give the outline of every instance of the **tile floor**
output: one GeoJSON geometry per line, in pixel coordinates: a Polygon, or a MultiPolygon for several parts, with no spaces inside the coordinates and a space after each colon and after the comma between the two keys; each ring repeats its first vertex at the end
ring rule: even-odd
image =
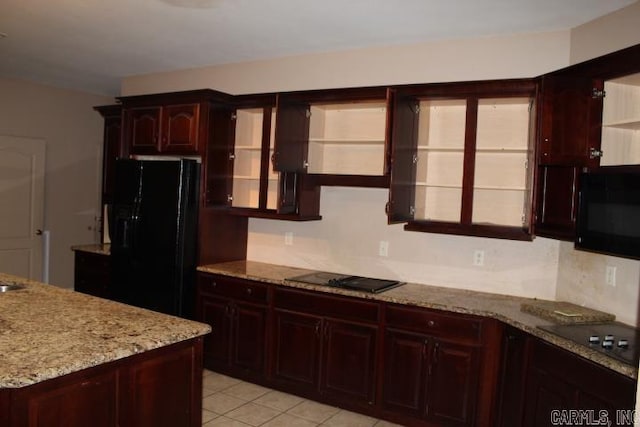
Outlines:
{"type": "Polygon", "coordinates": [[[227,426],[231,427],[264,426],[302,427],[311,426],[385,427],[398,425],[387,422],[277,391],[205,370],[203,378],[203,426],[227,426]]]}

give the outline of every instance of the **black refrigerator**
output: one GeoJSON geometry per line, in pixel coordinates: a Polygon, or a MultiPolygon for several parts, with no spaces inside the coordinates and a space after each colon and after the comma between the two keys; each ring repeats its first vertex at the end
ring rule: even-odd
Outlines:
{"type": "Polygon", "coordinates": [[[128,304],[186,318],[193,318],[195,302],[196,237],[198,212],[199,164],[193,160],[145,160],[117,159],[115,167],[115,189],[110,221],[111,225],[111,299],[128,304]]]}

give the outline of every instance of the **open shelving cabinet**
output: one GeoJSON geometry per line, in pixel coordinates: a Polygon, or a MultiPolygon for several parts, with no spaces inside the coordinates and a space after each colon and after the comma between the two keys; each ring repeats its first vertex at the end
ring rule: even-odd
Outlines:
{"type": "Polygon", "coordinates": [[[338,185],[372,187],[388,187],[389,177],[390,124],[392,89],[383,87],[296,93],[278,95],[278,120],[276,132],[275,167],[278,171],[304,173],[315,185],[338,185]]]}
{"type": "Polygon", "coordinates": [[[602,156],[600,160],[600,166],[635,164],[640,164],[640,73],[604,81],[604,90],[601,146],[602,156]]]}
{"type": "MultiPolygon", "coordinates": [[[[520,239],[530,239],[531,191],[533,176],[531,168],[535,143],[535,85],[527,79],[519,89],[516,82],[502,90],[498,87],[467,87],[455,96],[443,96],[438,93],[420,93],[413,88],[404,93],[399,92],[396,104],[394,128],[394,166],[388,210],[390,222],[407,222],[406,230],[440,232],[520,239]]],[[[450,86],[448,92],[456,93],[456,88],[450,86]]]]}
{"type": "Polygon", "coordinates": [[[232,165],[230,203],[230,214],[244,216],[292,220],[316,220],[321,218],[318,212],[320,191],[318,187],[310,185],[297,173],[275,171],[274,165],[275,153],[275,137],[276,119],[275,96],[264,95],[245,99],[240,97],[232,118],[234,130],[233,147],[229,154],[229,160],[232,165]]]}

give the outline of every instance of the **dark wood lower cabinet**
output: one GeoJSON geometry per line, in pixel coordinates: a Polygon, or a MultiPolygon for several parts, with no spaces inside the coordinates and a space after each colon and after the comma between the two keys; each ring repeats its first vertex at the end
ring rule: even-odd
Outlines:
{"type": "Polygon", "coordinates": [[[283,386],[310,397],[321,396],[329,400],[345,403],[349,406],[370,407],[374,405],[377,343],[377,326],[321,317],[302,313],[282,311],[276,309],[274,315],[274,331],[273,380],[283,386]]]}
{"type": "Polygon", "coordinates": [[[201,425],[202,379],[202,338],[197,338],[63,376],[22,388],[0,390],[0,425],[11,427],[48,427],[53,426],[76,427],[96,426],[103,427],[196,427],[201,425]]]}
{"type": "Polygon", "coordinates": [[[571,415],[567,410],[579,410],[579,416],[586,420],[593,420],[592,425],[631,425],[625,421],[624,415],[635,408],[636,381],[582,358],[562,349],[534,338],[530,338],[531,340],[525,392],[523,425],[534,427],[559,425],[560,421],[570,419],[571,415]],[[608,420],[611,424],[604,423],[608,420]]]}
{"type": "MultiPolygon", "coordinates": [[[[382,385],[382,407],[385,412],[403,417],[408,415],[422,420],[424,425],[469,426],[478,425],[476,410],[479,393],[479,382],[482,358],[480,334],[480,323],[476,320],[457,319],[449,315],[443,315],[433,311],[391,307],[387,309],[388,322],[402,324],[410,330],[400,329],[388,326],[385,335],[384,379],[382,385]],[[460,330],[450,328],[457,322],[460,330]],[[456,336],[459,332],[463,335],[456,340],[456,336]],[[439,338],[448,334],[449,339],[439,338]]],[[[403,418],[406,423],[410,420],[403,418]]]]}
{"type": "Polygon", "coordinates": [[[110,298],[110,287],[111,265],[109,255],[82,251],[75,251],[74,260],[75,264],[74,273],[74,290],[83,293],[103,298],[110,298]]]}
{"type": "Polygon", "coordinates": [[[218,276],[198,275],[197,319],[212,326],[212,333],[204,338],[204,361],[205,367],[249,380],[259,380],[265,377],[266,360],[267,312],[267,286],[255,282],[218,276]]]}
{"type": "Polygon", "coordinates": [[[199,279],[199,320],[212,324],[214,332],[205,339],[205,367],[325,403],[404,425],[427,427],[510,427],[551,425],[551,411],[581,408],[607,410],[614,425],[615,409],[634,409],[636,381],[546,343],[523,331],[489,318],[274,285],[229,277],[201,273],[199,279]]]}

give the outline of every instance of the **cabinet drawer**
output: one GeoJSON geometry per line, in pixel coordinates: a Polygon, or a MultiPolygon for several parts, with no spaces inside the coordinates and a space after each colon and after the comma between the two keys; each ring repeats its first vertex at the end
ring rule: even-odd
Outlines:
{"type": "Polygon", "coordinates": [[[268,286],[258,282],[224,276],[216,275],[200,274],[198,277],[199,290],[201,293],[235,299],[249,302],[266,304],[268,301],[268,286]]]}
{"type": "Polygon", "coordinates": [[[457,341],[464,340],[471,342],[478,342],[481,338],[481,321],[464,315],[454,314],[447,314],[443,312],[427,309],[418,309],[389,305],[386,309],[386,326],[424,333],[433,336],[445,339],[450,338],[457,341]]]}
{"type": "Polygon", "coordinates": [[[299,311],[321,315],[327,317],[335,317],[343,319],[370,322],[377,322],[379,317],[379,304],[377,303],[360,300],[342,296],[331,296],[313,292],[284,289],[276,289],[274,296],[274,305],[278,308],[299,311]]]}

